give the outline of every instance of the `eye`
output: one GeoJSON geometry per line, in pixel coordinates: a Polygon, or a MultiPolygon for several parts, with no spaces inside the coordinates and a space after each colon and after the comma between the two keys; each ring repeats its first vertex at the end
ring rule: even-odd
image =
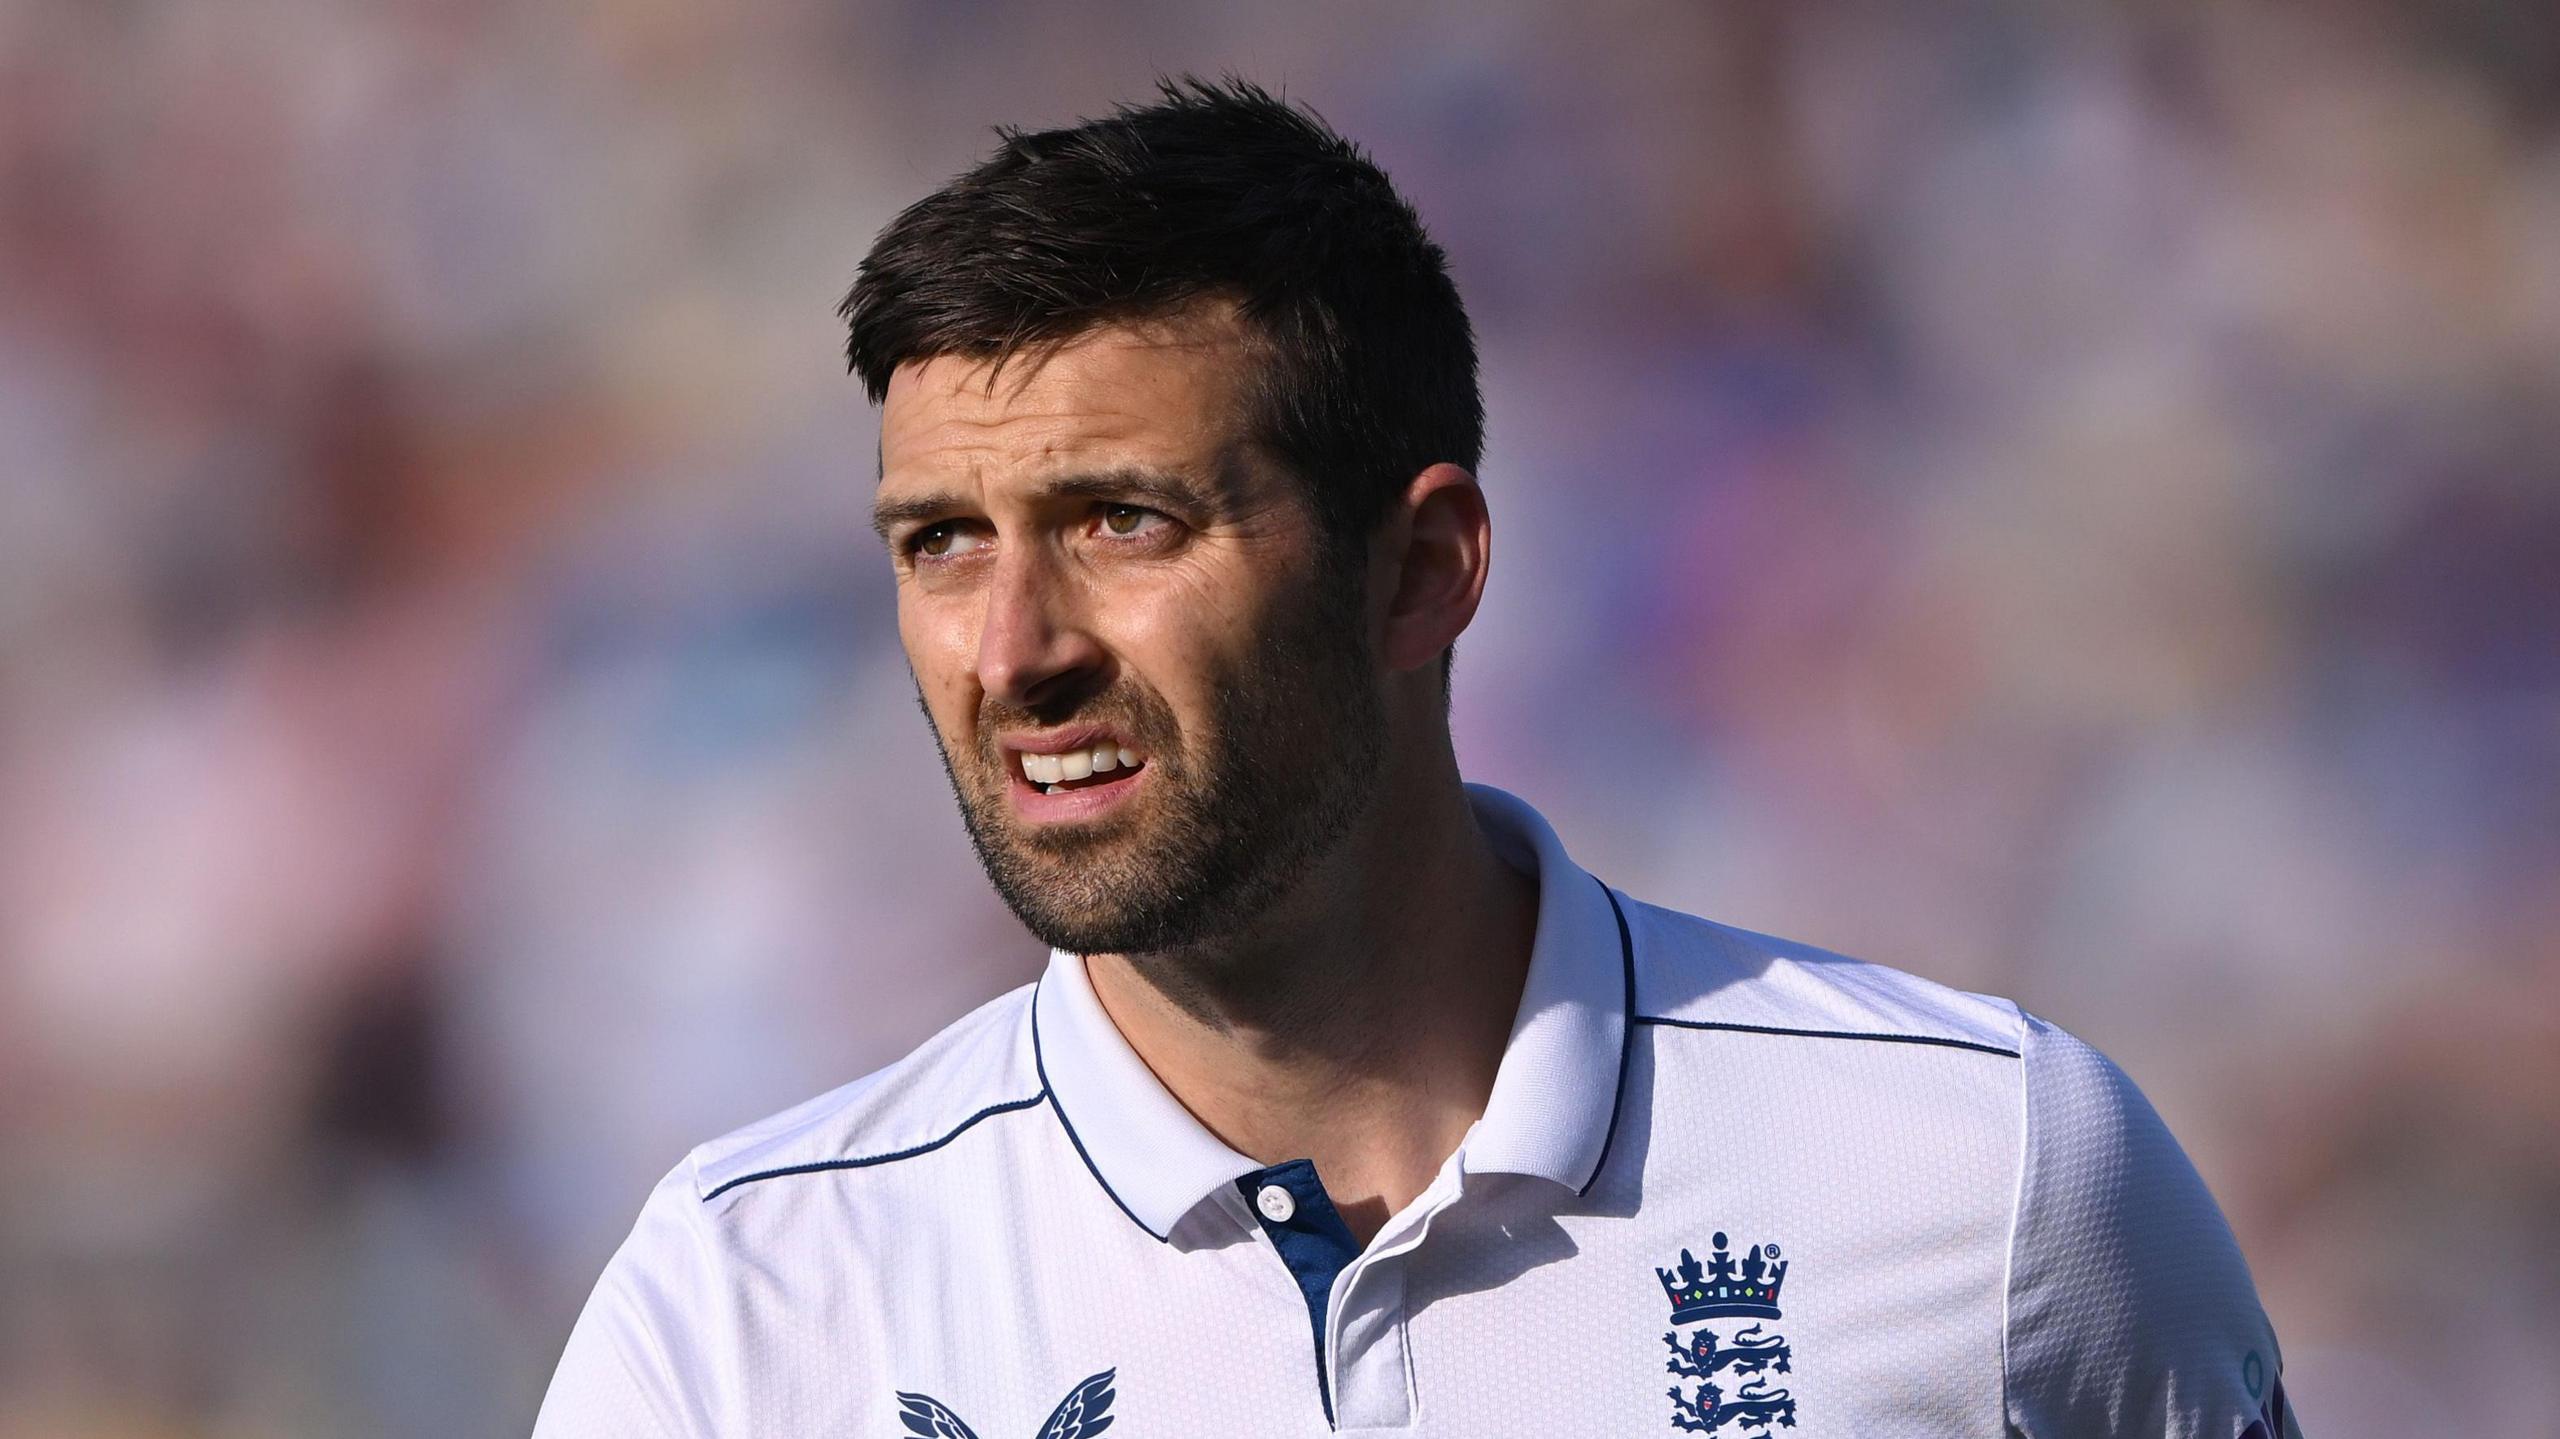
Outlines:
{"type": "Polygon", "coordinates": [[[1118,537],[1134,537],[1162,524],[1166,518],[1157,512],[1137,506],[1124,504],[1106,504],[1102,510],[1102,525],[1108,533],[1118,537]]]}
{"type": "Polygon", "coordinates": [[[927,526],[915,532],[908,540],[907,547],[911,554],[932,559],[943,559],[970,552],[984,543],[984,537],[955,521],[945,521],[927,526]]]}

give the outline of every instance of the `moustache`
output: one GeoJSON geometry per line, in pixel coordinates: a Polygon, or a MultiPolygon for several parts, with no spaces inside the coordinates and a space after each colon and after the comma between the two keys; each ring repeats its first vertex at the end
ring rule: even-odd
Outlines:
{"type": "Polygon", "coordinates": [[[1104,728],[1124,743],[1145,753],[1152,762],[1165,761],[1169,773],[1179,773],[1177,730],[1170,711],[1158,695],[1140,686],[1123,683],[1095,693],[1073,706],[1032,709],[989,698],[981,701],[976,723],[981,757],[993,769],[1006,764],[995,736],[1027,730],[1086,724],[1104,728]]]}

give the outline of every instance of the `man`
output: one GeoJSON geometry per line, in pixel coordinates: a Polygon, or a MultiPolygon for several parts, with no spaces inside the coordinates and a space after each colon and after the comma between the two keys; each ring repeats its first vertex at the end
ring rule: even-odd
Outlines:
{"type": "Polygon", "coordinates": [[[883,411],[877,520],[894,562],[902,639],[971,837],[1006,903],[1054,950],[1045,977],[962,1020],[893,1067],[697,1150],[655,1191],[572,1335],[537,1430],[546,1435],[1000,1436],[1434,1434],[2214,1435],[2286,1433],[2277,1348],[2230,1234],[2189,1164],[2129,1080],[2083,1044],[2005,1003],[1639,903],[1582,871],[1528,805],[1459,779],[1447,728],[1447,659],[1482,595],[1491,552],[1472,337],[1440,252],[1379,171],[1314,118],[1247,86],[1179,83],[1157,103],[1058,132],[1006,135],[996,156],[899,216],[877,240],[846,303],[852,364],[883,411]]]}

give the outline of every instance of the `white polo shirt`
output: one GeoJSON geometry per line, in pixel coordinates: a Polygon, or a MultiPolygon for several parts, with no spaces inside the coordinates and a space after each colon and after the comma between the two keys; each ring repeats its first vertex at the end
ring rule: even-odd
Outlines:
{"type": "Polygon", "coordinates": [[[1484,1115],[1424,1192],[1364,1247],[1353,1242],[1307,1160],[1258,1165],[1209,1134],[1155,1079],[1096,1002],[1080,959],[1056,953],[1042,979],[984,1006],[888,1069],[695,1150],[654,1192],[572,1333],[536,1428],[537,1436],[899,1436],[1070,1439],[1119,1424],[1129,1437],[1395,1434],[1536,1439],[1565,1434],[2197,1436],[2285,1436],[2278,1350],[2232,1236],[2190,1164],[2130,1080],[2091,1048],[2007,1003],[1632,901],[1578,868],[1534,810],[1498,790],[1469,787],[1479,820],[1509,862],[1538,877],[1539,916],[1523,1000],[1484,1115]]]}

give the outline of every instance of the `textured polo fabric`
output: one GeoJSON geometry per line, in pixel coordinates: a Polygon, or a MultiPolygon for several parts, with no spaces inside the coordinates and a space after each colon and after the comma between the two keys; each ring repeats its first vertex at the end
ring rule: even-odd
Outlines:
{"type": "Polygon", "coordinates": [[[1422,1195],[1359,1246],[1306,1159],[1259,1164],[1219,1142],[1166,1091],[1110,1023],[1077,957],[1056,953],[1041,981],[989,1003],[890,1068],[698,1149],[658,1186],[574,1329],[536,1428],[537,1436],[1081,1436],[1438,1435],[1498,1439],[1567,1433],[2283,1437],[2279,1353],[2234,1240],[2194,1171],[2131,1081],[2091,1048],[2007,1003],[1630,900],[1578,868],[1534,810],[1495,789],[1469,787],[1480,823],[1508,861],[1537,877],[1540,909],[1524,996],[1485,1112],[1422,1195]]]}

